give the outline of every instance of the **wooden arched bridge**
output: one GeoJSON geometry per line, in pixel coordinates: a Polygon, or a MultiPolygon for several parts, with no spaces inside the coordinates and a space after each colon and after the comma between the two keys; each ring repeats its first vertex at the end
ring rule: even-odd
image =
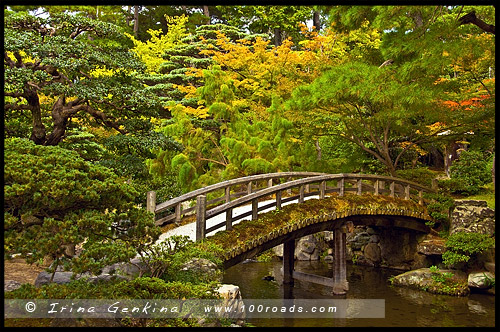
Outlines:
{"type": "Polygon", "coordinates": [[[346,244],[346,233],[352,230],[353,226],[357,224],[404,228],[424,232],[431,231],[426,223],[433,220],[427,213],[426,202],[423,194],[434,190],[413,182],[398,178],[366,174],[354,174],[350,173],[332,174],[305,172],[281,172],[250,176],[226,181],[199,189],[157,205],[154,192],[148,192],[147,209],[154,213],[157,226],[172,222],[180,223],[183,217],[194,212],[196,216],[196,242],[206,238],[206,234],[219,230],[225,230],[225,233],[217,233],[209,239],[223,238],[220,234],[234,234],[232,239],[235,246],[224,245],[228,248],[223,255],[225,269],[280,244],[284,244],[283,263],[283,283],[293,284],[293,279],[299,279],[331,286],[335,294],[343,294],[348,289],[345,260],[346,244]],[[334,268],[333,278],[327,278],[299,272],[293,270],[295,239],[325,230],[334,231],[334,268]],[[310,209],[307,215],[296,214],[293,218],[288,214],[283,214],[279,223],[271,225],[265,220],[258,224],[259,212],[275,207],[274,216],[284,210],[283,205],[288,202],[304,203],[306,198],[312,196],[318,198],[318,201],[295,205],[296,210],[308,204],[310,209]],[[233,232],[233,225],[236,221],[250,216],[252,221],[243,222],[236,227],[251,229],[252,236],[241,239],[240,232],[233,232]],[[250,211],[233,217],[233,208],[251,204],[250,211]],[[224,216],[223,221],[207,228],[207,220],[218,215],[224,216]],[[187,207],[186,202],[194,203],[196,205],[187,207]],[[260,207],[258,201],[266,201],[260,207]]]}

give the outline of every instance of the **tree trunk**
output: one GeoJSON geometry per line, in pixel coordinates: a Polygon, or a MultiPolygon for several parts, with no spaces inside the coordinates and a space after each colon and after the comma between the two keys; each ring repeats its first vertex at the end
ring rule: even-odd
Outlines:
{"type": "Polygon", "coordinates": [[[322,158],[322,152],[321,148],[319,144],[319,139],[316,139],[315,141],[315,145],[317,153],[317,159],[319,162],[322,158]]]}
{"type": "Polygon", "coordinates": [[[64,98],[60,97],[57,101],[53,106],[51,113],[53,121],[54,126],[52,131],[49,136],[48,136],[44,145],[50,146],[54,146],[59,144],[63,137],[67,126],[67,118],[63,114],[64,102],[64,98]]]}
{"type": "Polygon", "coordinates": [[[136,39],[138,37],[139,15],[139,6],[134,6],[134,35],[136,39]]]}
{"type": "Polygon", "coordinates": [[[41,112],[41,108],[38,95],[36,91],[32,89],[28,89],[30,90],[25,90],[25,96],[31,111],[32,115],[32,130],[31,139],[34,143],[39,145],[44,144],[46,137],[46,132],[45,127],[42,122],[41,112]]]}
{"type": "Polygon", "coordinates": [[[130,12],[130,6],[127,6],[127,15],[125,17],[127,27],[129,26],[130,22],[130,16],[129,18],[130,12]]]}
{"type": "Polygon", "coordinates": [[[321,26],[320,21],[320,15],[319,11],[314,11],[313,16],[313,26],[314,26],[317,28],[314,30],[319,31],[321,26]]]}
{"type": "Polygon", "coordinates": [[[281,29],[279,28],[275,28],[274,31],[274,43],[276,47],[280,46],[282,44],[281,35],[281,29]]]}
{"type": "Polygon", "coordinates": [[[211,24],[210,15],[208,6],[203,6],[203,13],[207,18],[207,24],[211,24]]]}

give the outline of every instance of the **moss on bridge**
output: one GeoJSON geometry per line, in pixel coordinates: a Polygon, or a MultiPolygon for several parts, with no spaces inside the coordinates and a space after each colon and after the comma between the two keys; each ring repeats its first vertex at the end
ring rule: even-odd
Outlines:
{"type": "Polygon", "coordinates": [[[284,205],[281,209],[260,214],[257,220],[245,220],[233,226],[232,230],[220,231],[204,240],[205,245],[209,243],[218,247],[225,248],[219,253],[221,260],[226,260],[244,251],[269,238],[296,228],[301,228],[313,218],[319,219],[335,212],[337,216],[348,215],[351,210],[364,211],[364,214],[398,214],[401,209],[405,211],[404,215],[412,214],[414,216],[429,219],[426,207],[409,200],[379,195],[368,194],[356,195],[348,194],[342,197],[334,195],[321,200],[317,199],[311,199],[299,204],[284,205]]]}

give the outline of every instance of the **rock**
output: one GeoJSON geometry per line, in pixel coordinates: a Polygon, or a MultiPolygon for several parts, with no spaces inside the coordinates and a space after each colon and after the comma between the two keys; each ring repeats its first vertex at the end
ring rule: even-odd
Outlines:
{"type": "Polygon", "coordinates": [[[216,264],[207,259],[201,258],[192,258],[191,260],[184,264],[181,270],[195,270],[207,273],[217,269],[217,268],[216,264]]]}
{"type": "Polygon", "coordinates": [[[474,200],[464,199],[462,200],[458,199],[454,201],[454,207],[459,206],[465,205],[470,206],[483,207],[487,207],[487,202],[483,200],[474,200]]]}
{"type": "Polygon", "coordinates": [[[357,234],[351,239],[347,241],[350,246],[352,250],[359,250],[370,241],[371,235],[367,232],[362,232],[357,234]]]}
{"type": "Polygon", "coordinates": [[[468,277],[468,286],[471,288],[483,289],[487,289],[492,287],[492,280],[494,280],[495,276],[491,273],[487,271],[483,271],[479,272],[474,272],[469,274],[468,277]]]}
{"type": "Polygon", "coordinates": [[[279,244],[281,245],[278,245],[272,248],[274,255],[275,255],[280,258],[284,257],[283,256],[283,244],[279,244]]]}
{"type": "MultiPolygon", "coordinates": [[[[429,268],[420,268],[420,269],[408,271],[392,278],[392,285],[404,286],[428,291],[434,293],[439,293],[440,291],[439,286],[436,286],[437,282],[433,278],[433,272],[431,272],[429,268]]],[[[461,287],[454,287],[455,293],[449,295],[465,296],[469,294],[469,290],[466,283],[467,277],[465,273],[457,270],[438,270],[441,273],[449,272],[453,274],[452,280],[463,286],[461,287]]]]}
{"type": "Polygon", "coordinates": [[[371,244],[372,243],[376,243],[380,242],[380,239],[378,235],[375,234],[371,236],[369,240],[371,244]]]}
{"type": "Polygon", "coordinates": [[[181,267],[181,271],[190,271],[196,274],[200,275],[204,275],[210,279],[216,278],[214,279],[222,279],[222,273],[218,268],[216,264],[207,259],[201,258],[193,258],[187,262],[181,267]]]}
{"type": "Polygon", "coordinates": [[[245,314],[244,310],[242,310],[242,306],[244,306],[239,286],[230,284],[223,284],[215,290],[224,300],[222,306],[227,307],[234,307],[233,313],[221,312],[221,318],[231,318],[236,321],[236,325],[240,325],[244,324],[245,314]]]}
{"type": "MultiPolygon", "coordinates": [[[[54,277],[52,281],[52,283],[61,284],[65,284],[70,282],[75,279],[72,279],[73,273],[71,272],[55,272],[54,277]]],[[[52,273],[46,272],[47,271],[43,271],[38,274],[34,284],[37,288],[38,287],[45,284],[49,284],[52,276],[52,273]]]]}
{"type": "Polygon", "coordinates": [[[431,235],[432,234],[427,234],[422,241],[417,244],[417,252],[421,254],[430,256],[431,255],[442,255],[446,250],[445,244],[446,240],[442,238],[431,235]]]}
{"type": "Polygon", "coordinates": [[[317,248],[319,241],[313,235],[309,235],[299,239],[296,244],[295,251],[295,255],[297,260],[303,260],[307,261],[314,260],[319,260],[319,251],[317,248]]]}
{"type": "Polygon", "coordinates": [[[381,250],[378,244],[374,243],[368,243],[364,248],[363,255],[364,253],[365,258],[371,261],[376,264],[380,262],[381,260],[381,250]]]}
{"type": "Polygon", "coordinates": [[[4,283],[4,292],[7,292],[15,290],[21,287],[22,284],[20,282],[13,280],[5,280],[4,283]]]}
{"type": "Polygon", "coordinates": [[[130,277],[128,278],[133,278],[138,277],[142,272],[142,274],[146,273],[148,269],[146,264],[143,262],[141,258],[135,258],[131,259],[129,263],[118,263],[118,273],[130,277]]]}
{"type": "Polygon", "coordinates": [[[450,223],[450,235],[459,232],[474,232],[493,236],[495,231],[495,211],[487,207],[486,201],[468,200],[455,200],[455,206],[451,214],[450,223]]]}
{"type": "Polygon", "coordinates": [[[104,267],[101,272],[102,275],[119,275],[124,276],[128,279],[132,279],[137,277],[141,274],[148,272],[148,268],[146,264],[142,260],[142,259],[138,257],[131,259],[129,263],[117,263],[104,267]]]}
{"type": "Polygon", "coordinates": [[[96,284],[94,283],[97,283],[103,281],[109,281],[117,279],[126,280],[127,280],[127,277],[126,276],[118,275],[103,274],[96,276],[92,276],[88,278],[88,282],[96,284]]]}
{"type": "Polygon", "coordinates": [[[334,259],[332,255],[327,255],[324,257],[324,261],[329,262],[333,262],[334,259]]]}

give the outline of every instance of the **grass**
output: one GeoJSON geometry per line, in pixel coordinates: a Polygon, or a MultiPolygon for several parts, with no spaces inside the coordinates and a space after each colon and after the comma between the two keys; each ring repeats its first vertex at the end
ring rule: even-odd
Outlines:
{"type": "Polygon", "coordinates": [[[483,187],[483,191],[480,193],[475,195],[469,196],[464,198],[475,200],[483,200],[487,202],[488,207],[489,207],[494,210],[495,208],[495,187],[493,183],[493,182],[492,182],[484,186],[483,187]]]}

